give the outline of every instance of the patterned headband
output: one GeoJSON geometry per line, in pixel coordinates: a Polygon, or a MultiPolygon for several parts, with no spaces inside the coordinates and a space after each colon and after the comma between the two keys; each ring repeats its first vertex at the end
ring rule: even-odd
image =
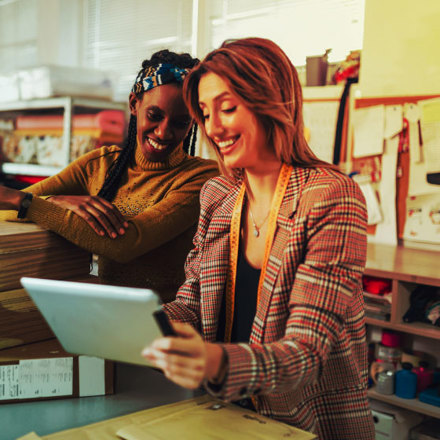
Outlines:
{"type": "Polygon", "coordinates": [[[136,94],[147,91],[155,87],[173,82],[182,83],[189,70],[180,68],[168,63],[162,63],[155,67],[151,66],[139,73],[136,79],[136,81],[131,91],[136,94]]]}

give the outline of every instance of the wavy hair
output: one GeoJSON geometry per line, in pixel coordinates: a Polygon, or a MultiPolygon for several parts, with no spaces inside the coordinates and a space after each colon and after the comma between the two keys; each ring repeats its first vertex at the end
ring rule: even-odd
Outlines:
{"type": "Polygon", "coordinates": [[[198,86],[202,76],[208,73],[215,73],[224,80],[232,91],[257,118],[261,122],[267,133],[266,142],[273,148],[277,158],[284,163],[306,167],[327,167],[336,169],[335,166],[317,158],[310,148],[305,138],[302,108],[303,101],[302,90],[296,69],[281,48],[270,40],[261,38],[242,38],[244,39],[227,40],[217,49],[210,52],[185,78],[183,90],[185,102],[192,116],[201,128],[204,136],[215,149],[222,172],[235,178],[241,174],[241,170],[230,170],[226,167],[219,151],[206,134],[202,112],[199,106],[198,86]]]}

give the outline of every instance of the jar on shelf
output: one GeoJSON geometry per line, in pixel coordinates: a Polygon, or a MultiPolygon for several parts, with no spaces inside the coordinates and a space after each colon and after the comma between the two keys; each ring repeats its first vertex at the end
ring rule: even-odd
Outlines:
{"type": "Polygon", "coordinates": [[[395,369],[400,362],[402,354],[402,350],[398,347],[392,347],[386,346],[381,343],[378,343],[376,349],[376,359],[377,361],[393,363],[395,369]]]}
{"type": "Polygon", "coordinates": [[[377,376],[376,391],[381,394],[390,395],[394,394],[395,384],[395,375],[394,371],[390,370],[381,371],[377,376]]]}

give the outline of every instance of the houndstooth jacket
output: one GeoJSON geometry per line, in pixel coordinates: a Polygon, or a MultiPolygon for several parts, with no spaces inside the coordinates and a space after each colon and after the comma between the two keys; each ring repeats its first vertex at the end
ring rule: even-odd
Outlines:
{"type": "MultiPolygon", "coordinates": [[[[222,344],[229,361],[228,374],[219,391],[207,390],[218,397],[231,401],[253,396],[257,399],[259,413],[317,434],[320,439],[347,440],[374,439],[374,427],[366,394],[367,382],[367,351],[361,278],[366,258],[366,212],[364,199],[357,184],[344,175],[325,168],[310,169],[294,167],[280,210],[272,248],[260,300],[252,328],[249,344],[222,344]]],[[[188,322],[197,327],[207,341],[215,341],[220,307],[225,288],[228,268],[230,224],[241,181],[236,183],[225,177],[216,177],[207,182],[201,191],[201,212],[193,249],[188,256],[185,266],[186,281],[179,290],[176,300],[164,306],[172,319],[188,322]]]]}

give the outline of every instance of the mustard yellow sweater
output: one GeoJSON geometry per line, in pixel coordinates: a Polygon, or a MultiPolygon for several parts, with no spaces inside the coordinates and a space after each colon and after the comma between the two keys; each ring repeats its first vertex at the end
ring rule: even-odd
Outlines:
{"type": "MultiPolygon", "coordinates": [[[[130,224],[125,234],[114,239],[98,236],[85,221],[71,211],[60,207],[41,197],[35,197],[27,213],[27,219],[55,232],[77,245],[99,256],[98,263],[98,273],[102,282],[109,284],[151,288],[159,292],[164,302],[173,299],[184,278],[184,263],[192,244],[192,240],[199,214],[199,192],[206,180],[218,174],[217,164],[213,161],[189,156],[180,148],[171,153],[166,162],[148,162],[138,147],[136,151],[134,164],[128,168],[113,202],[130,224]]],[[[108,168],[117,159],[119,147],[111,146],[95,150],[79,158],[58,174],[25,189],[36,196],[59,195],[97,195],[104,181],[108,168]]],[[[17,211],[0,211],[0,220],[17,220],[17,211]]]]}

